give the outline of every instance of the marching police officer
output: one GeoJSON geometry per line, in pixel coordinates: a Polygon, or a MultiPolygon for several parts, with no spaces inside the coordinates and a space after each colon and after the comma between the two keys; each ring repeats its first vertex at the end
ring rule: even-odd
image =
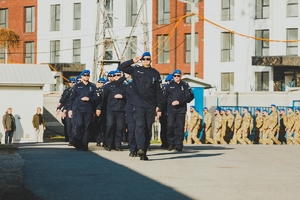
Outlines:
{"type": "Polygon", "coordinates": [[[140,160],[149,160],[146,154],[150,143],[152,123],[154,122],[155,116],[157,111],[159,118],[161,114],[160,111],[163,105],[163,94],[160,86],[161,82],[160,75],[158,71],[151,67],[151,54],[148,52],[144,52],[142,56],[137,56],[130,60],[123,62],[118,68],[125,73],[130,74],[133,80],[132,84],[133,94],[131,100],[134,107],[134,112],[136,123],[135,135],[138,149],[137,153],[140,157],[140,160]],[[137,65],[135,66],[130,66],[136,63],[141,60],[142,66],[137,65]]]}
{"type": "Polygon", "coordinates": [[[81,82],[75,86],[70,99],[68,103],[68,114],[70,118],[74,118],[76,121],[76,134],[74,137],[74,145],[76,149],[80,149],[84,151],[88,150],[89,135],[90,131],[89,131],[91,120],[92,122],[92,116],[94,112],[93,108],[93,104],[100,100],[100,94],[96,92],[96,87],[94,83],[89,82],[90,74],[90,70],[84,70],[81,77],[81,82]],[[73,117],[73,110],[77,111],[73,117]]]}
{"type": "Polygon", "coordinates": [[[187,83],[181,80],[182,72],[179,70],[175,70],[173,73],[173,77],[174,81],[167,86],[166,91],[164,95],[165,101],[167,101],[167,134],[168,142],[169,146],[167,150],[171,151],[175,146],[177,151],[182,151],[183,146],[184,132],[185,116],[187,109],[187,103],[191,102],[194,98],[194,94],[193,94],[191,89],[187,83]]]}
{"type": "Polygon", "coordinates": [[[208,108],[206,107],[203,108],[204,114],[204,127],[203,127],[205,134],[205,142],[206,144],[209,143],[213,144],[214,142],[212,138],[211,137],[212,120],[212,115],[208,112],[208,108]]]}

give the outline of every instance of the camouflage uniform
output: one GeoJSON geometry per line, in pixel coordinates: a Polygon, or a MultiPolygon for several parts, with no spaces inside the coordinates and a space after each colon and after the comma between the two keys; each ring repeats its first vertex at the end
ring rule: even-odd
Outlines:
{"type": "Polygon", "coordinates": [[[263,118],[262,114],[258,113],[260,114],[257,114],[256,119],[256,127],[255,136],[254,140],[256,144],[258,144],[261,137],[262,131],[263,122],[263,118]]]}
{"type": "Polygon", "coordinates": [[[230,142],[230,144],[237,144],[237,138],[240,137],[241,137],[241,131],[242,121],[243,121],[242,117],[238,112],[235,117],[234,126],[234,132],[233,137],[230,142]]]}
{"type": "Polygon", "coordinates": [[[269,125],[270,123],[268,113],[267,115],[263,117],[263,124],[261,129],[262,131],[263,136],[261,140],[260,138],[260,143],[263,143],[261,144],[266,145],[268,142],[268,131],[269,125]]]}
{"type": "Polygon", "coordinates": [[[228,143],[224,140],[225,134],[226,136],[227,122],[227,117],[225,113],[222,115],[221,114],[222,118],[222,127],[220,141],[221,144],[226,144],[228,143]]]}
{"type": "Polygon", "coordinates": [[[232,135],[234,127],[234,117],[230,112],[227,116],[227,123],[226,134],[224,138],[224,139],[227,143],[231,143],[230,142],[232,135]]]}
{"type": "Polygon", "coordinates": [[[287,123],[286,127],[287,135],[287,144],[293,144],[293,139],[292,135],[293,133],[292,131],[294,127],[296,114],[293,112],[291,112],[287,117],[287,123]]]}
{"type": "Polygon", "coordinates": [[[205,143],[209,143],[213,144],[214,142],[212,138],[211,139],[211,134],[212,120],[212,116],[208,111],[204,116],[204,120],[205,136],[205,143]]]}
{"type": "Polygon", "coordinates": [[[199,113],[194,110],[191,114],[190,118],[190,122],[188,128],[189,131],[187,140],[187,144],[192,144],[192,140],[197,144],[201,144],[201,143],[198,137],[199,130],[202,119],[202,118],[199,114],[199,113]]]}
{"type": "Polygon", "coordinates": [[[294,134],[294,136],[293,141],[292,139],[293,144],[299,145],[300,143],[300,132],[299,134],[300,130],[300,116],[298,113],[295,118],[295,122],[293,130],[294,134]]]}
{"type": "Polygon", "coordinates": [[[284,113],[280,113],[280,118],[279,122],[280,120],[279,133],[278,140],[282,143],[280,144],[284,143],[287,143],[285,136],[286,132],[287,120],[288,122],[287,117],[284,113]]]}
{"type": "Polygon", "coordinates": [[[218,142],[221,142],[221,138],[222,124],[222,117],[219,112],[215,117],[215,121],[214,126],[215,128],[213,140],[214,140],[214,144],[218,144],[218,142]]]}
{"type": "Polygon", "coordinates": [[[241,130],[242,128],[242,137],[238,137],[237,139],[239,143],[244,144],[252,144],[252,142],[248,139],[248,135],[250,130],[251,124],[251,118],[252,118],[250,114],[249,113],[245,113],[244,115],[241,130]]]}
{"type": "Polygon", "coordinates": [[[278,114],[275,110],[274,113],[273,111],[269,117],[270,124],[269,125],[269,144],[271,144],[272,145],[274,141],[277,145],[279,145],[282,143],[276,138],[276,134],[279,129],[278,124],[278,114]]]}

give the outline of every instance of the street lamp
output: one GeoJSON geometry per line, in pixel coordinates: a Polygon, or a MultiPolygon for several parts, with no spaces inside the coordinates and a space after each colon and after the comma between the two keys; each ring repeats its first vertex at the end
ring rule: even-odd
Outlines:
{"type": "Polygon", "coordinates": [[[198,3],[198,0],[194,1],[196,2],[191,2],[184,0],[177,0],[184,3],[187,3],[191,5],[191,12],[193,15],[191,17],[191,59],[190,70],[190,74],[191,76],[195,76],[195,28],[196,18],[198,14],[198,9],[196,9],[196,3],[198,3]]]}

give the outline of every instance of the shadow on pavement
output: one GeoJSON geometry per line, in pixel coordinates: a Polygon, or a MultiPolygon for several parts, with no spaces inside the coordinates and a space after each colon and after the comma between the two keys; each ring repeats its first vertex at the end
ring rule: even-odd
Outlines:
{"type": "Polygon", "coordinates": [[[25,165],[23,166],[24,178],[26,187],[32,191],[41,199],[130,199],[192,199],[184,195],[167,186],[163,185],[140,174],[130,169],[102,157],[91,152],[84,152],[73,149],[65,148],[30,147],[29,145],[24,145],[24,148],[19,148],[19,153],[25,161],[25,165]]]}

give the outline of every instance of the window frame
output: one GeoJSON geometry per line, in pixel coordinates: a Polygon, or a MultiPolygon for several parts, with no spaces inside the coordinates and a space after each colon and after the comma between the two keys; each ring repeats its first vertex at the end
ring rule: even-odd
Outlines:
{"type": "Polygon", "coordinates": [[[168,37],[168,35],[157,35],[157,39],[159,46],[158,44],[157,53],[158,56],[157,59],[158,64],[165,64],[170,63],[170,44],[168,39],[164,39],[168,37]],[[164,46],[167,45],[167,47],[164,46]],[[160,42],[163,41],[162,43],[160,42]]]}
{"type": "Polygon", "coordinates": [[[132,38],[131,36],[131,40],[130,37],[127,37],[126,39],[128,43],[128,45],[129,45],[127,49],[126,56],[127,59],[132,59],[135,55],[136,57],[137,51],[137,36],[133,36],[132,38]],[[130,41],[128,40],[130,39],[130,41]]]}
{"type": "Polygon", "coordinates": [[[50,41],[50,63],[59,63],[60,61],[60,40],[52,40],[54,41],[50,41]]]}
{"type": "Polygon", "coordinates": [[[221,32],[221,62],[234,62],[234,34],[233,34],[229,32],[221,32]],[[227,48],[223,47],[226,46],[224,42],[224,39],[225,35],[229,35],[229,43],[228,41],[229,47],[227,48]],[[228,52],[229,57],[227,59],[223,56],[223,52],[226,52],[224,51],[228,52]]]}
{"type": "MultiPolygon", "coordinates": [[[[287,42],[286,45],[286,55],[289,56],[298,56],[298,46],[298,42],[287,42]],[[297,54],[290,54],[288,53],[289,49],[293,49],[291,48],[297,48],[296,53],[297,51],[297,54]]],[[[287,40],[298,40],[298,28],[287,28],[286,30],[286,34],[287,40]],[[291,39],[289,36],[289,31],[297,31],[297,38],[295,39],[291,39]]]]}
{"type": "Polygon", "coordinates": [[[221,0],[221,21],[230,21],[234,20],[234,2],[235,4],[234,0],[221,0]],[[228,1],[228,7],[224,7],[224,5],[223,7],[224,1],[228,1]]]}
{"type": "Polygon", "coordinates": [[[138,4],[137,0],[127,0],[126,3],[126,26],[129,27],[134,25],[134,23],[136,20],[138,13],[138,8],[137,10],[138,4]]]}
{"type": "MultiPolygon", "coordinates": [[[[255,56],[265,56],[269,56],[270,46],[270,42],[266,41],[259,40],[255,40],[255,56]],[[257,52],[258,47],[257,45],[261,46],[260,47],[260,55],[259,52],[257,52]],[[268,51],[267,55],[264,54],[266,53],[264,53],[267,49],[268,51]],[[264,45],[269,44],[266,46],[264,45]]],[[[270,30],[268,29],[264,29],[262,30],[255,30],[255,36],[256,38],[260,38],[269,39],[270,38],[270,30]],[[266,31],[267,33],[268,31],[268,35],[269,37],[267,38],[264,37],[266,31]]]]}
{"type": "Polygon", "coordinates": [[[74,3],[73,10],[73,30],[81,30],[81,3],[74,3]],[[79,13],[79,16],[76,15],[79,13]],[[78,9],[80,10],[76,10],[76,8],[78,9]]]}
{"type": "Polygon", "coordinates": [[[256,0],[255,3],[255,19],[269,19],[270,15],[270,0],[256,0]],[[269,1],[269,3],[267,4],[265,4],[265,1],[269,1]],[[268,12],[267,15],[269,16],[265,16],[266,12],[268,12]]]}
{"type": "Polygon", "coordinates": [[[298,17],[298,10],[299,12],[298,5],[298,0],[297,1],[297,3],[293,2],[289,2],[289,0],[287,0],[287,4],[286,15],[288,17],[298,17]],[[294,5],[297,9],[297,15],[289,15],[290,11],[289,13],[289,7],[293,7],[294,5]]]}
{"type": "Polygon", "coordinates": [[[221,91],[234,91],[234,72],[222,72],[221,75],[221,91]],[[225,75],[227,75],[227,83],[228,87],[225,88],[224,81],[224,80],[223,76],[225,75]]]}
{"type": "Polygon", "coordinates": [[[255,72],[255,91],[269,91],[270,87],[270,80],[269,75],[270,75],[269,71],[262,71],[260,72],[255,72]],[[268,80],[266,81],[264,81],[264,76],[265,78],[264,74],[267,74],[268,80]],[[264,83],[267,83],[267,88],[264,89],[264,83]],[[260,74],[260,79],[259,81],[257,75],[260,74]],[[257,84],[260,83],[260,85],[257,84]]]}
{"type": "Polygon", "coordinates": [[[24,58],[24,63],[27,64],[34,64],[34,42],[32,41],[27,41],[29,42],[24,42],[24,47],[25,51],[24,58]],[[26,45],[31,45],[29,46],[26,45]],[[29,52],[28,50],[29,48],[29,52]]]}
{"type": "Polygon", "coordinates": [[[0,28],[7,28],[8,26],[8,8],[4,8],[0,9],[0,28]],[[4,18],[5,16],[4,22],[1,22],[1,12],[4,12],[4,18]]]}
{"type": "Polygon", "coordinates": [[[50,14],[50,31],[60,31],[60,17],[61,19],[60,13],[61,15],[60,8],[60,4],[55,4],[50,6],[51,9],[50,14]]]}
{"type": "Polygon", "coordinates": [[[166,24],[170,24],[170,8],[171,10],[170,5],[170,0],[159,0],[157,1],[158,5],[157,4],[158,12],[158,17],[157,24],[159,25],[166,24]],[[160,13],[160,8],[163,11],[161,12],[160,13]],[[168,5],[169,5],[169,6],[165,6],[168,5]]]}
{"type": "MultiPolygon", "coordinates": [[[[191,63],[191,33],[186,33],[185,36],[185,63],[191,63]]],[[[198,33],[195,33],[195,63],[196,63],[199,61],[198,56],[199,58],[199,54],[198,39],[198,33]]]]}
{"type": "Polygon", "coordinates": [[[81,39],[74,39],[73,42],[73,63],[81,63],[81,39]],[[79,44],[78,46],[80,47],[77,47],[76,45],[79,44]]]}
{"type": "Polygon", "coordinates": [[[104,0],[106,1],[106,5],[105,9],[107,14],[108,19],[110,23],[106,22],[106,27],[109,28],[113,28],[113,0],[104,0]]]}
{"type": "Polygon", "coordinates": [[[24,32],[34,32],[35,30],[35,7],[33,6],[29,7],[25,7],[25,28],[24,32]],[[29,21],[27,17],[28,9],[32,10],[31,11],[31,16],[29,17],[30,19],[29,21]],[[29,26],[30,28],[27,27],[29,26]]]}
{"type": "Polygon", "coordinates": [[[104,60],[113,60],[113,47],[112,43],[111,38],[106,38],[104,43],[105,47],[104,46],[105,50],[104,55],[104,60]]]}

